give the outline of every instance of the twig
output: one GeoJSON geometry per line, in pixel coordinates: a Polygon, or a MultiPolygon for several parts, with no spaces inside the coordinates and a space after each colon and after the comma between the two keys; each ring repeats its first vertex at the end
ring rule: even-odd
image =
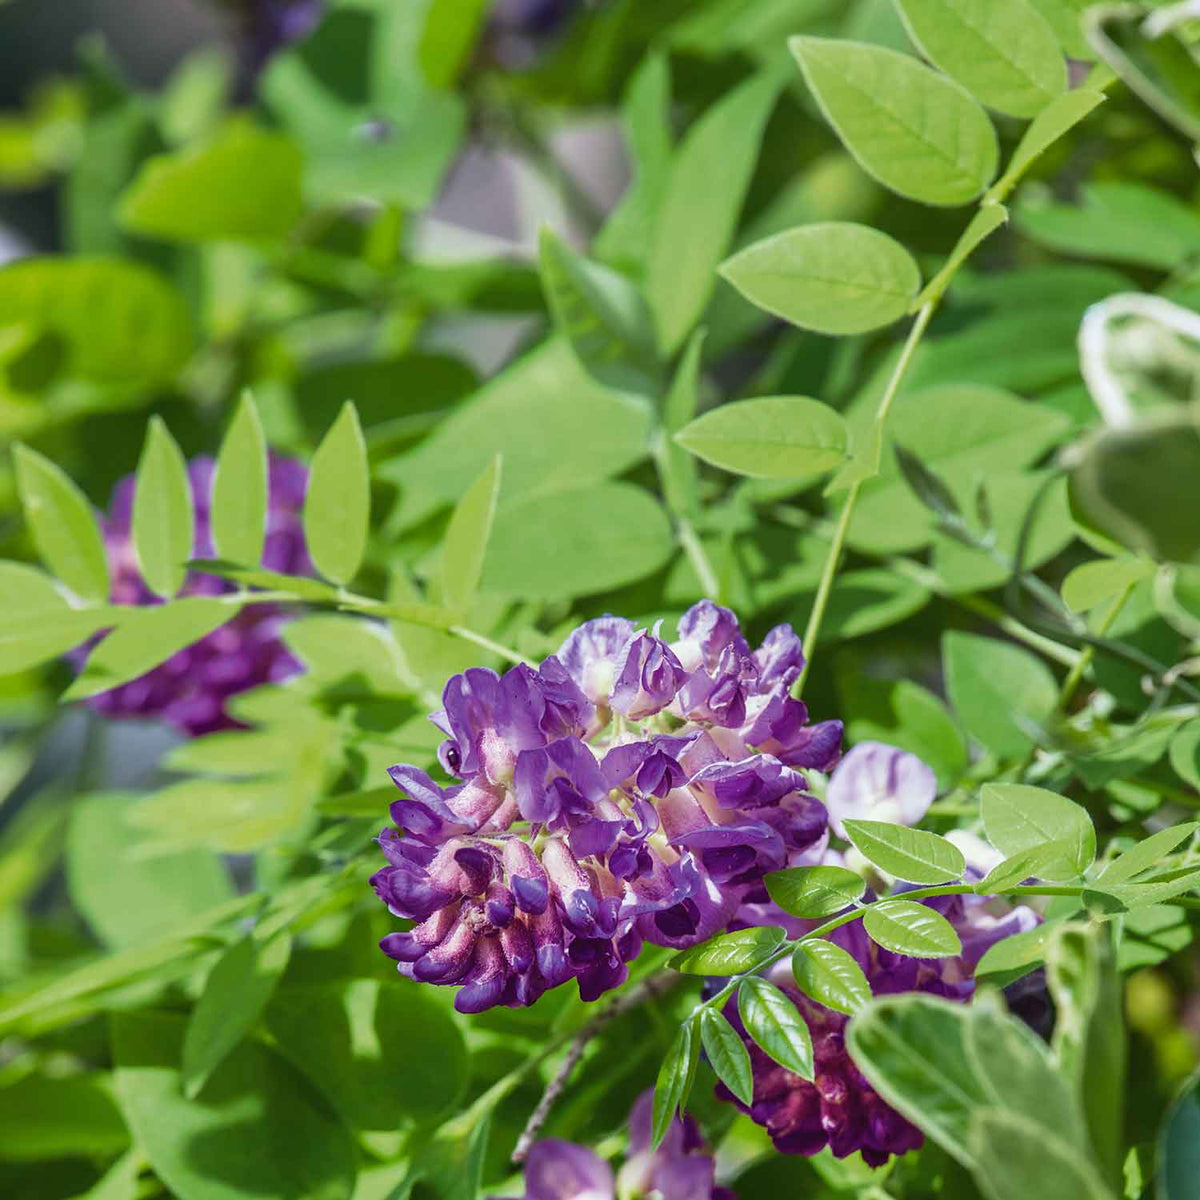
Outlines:
{"type": "Polygon", "coordinates": [[[581,1028],[572,1040],[566,1054],[548,1083],[538,1104],[530,1116],[517,1142],[511,1158],[513,1165],[522,1165],[557,1101],[565,1090],[570,1077],[592,1039],[611,1021],[682,982],[683,976],[674,972],[663,972],[650,976],[618,998],[603,1011],[581,1028]]]}

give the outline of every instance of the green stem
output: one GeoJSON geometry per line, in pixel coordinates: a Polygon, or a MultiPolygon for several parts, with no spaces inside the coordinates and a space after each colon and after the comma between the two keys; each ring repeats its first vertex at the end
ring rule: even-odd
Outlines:
{"type": "Polygon", "coordinates": [[[703,594],[714,601],[719,601],[721,597],[721,588],[719,579],[709,559],[701,541],[689,521],[683,517],[677,519],[677,536],[698,578],[703,594]]]}
{"type": "MultiPolygon", "coordinates": [[[[793,696],[799,700],[813,660],[821,627],[840,562],[848,529],[862,487],[869,476],[857,480],[852,484],[842,509],[822,574],[803,640],[806,662],[793,687],[793,696]]],[[[934,309],[932,300],[920,309],[913,323],[879,404],[870,433],[872,452],[876,458],[872,475],[878,470],[878,457],[885,422],[916,349],[928,325],[934,309]]]]}
{"type": "Polygon", "coordinates": [[[509,662],[519,665],[527,662],[527,658],[518,652],[468,628],[457,625],[451,625],[446,631],[452,635],[472,643],[495,654],[509,662]]]}

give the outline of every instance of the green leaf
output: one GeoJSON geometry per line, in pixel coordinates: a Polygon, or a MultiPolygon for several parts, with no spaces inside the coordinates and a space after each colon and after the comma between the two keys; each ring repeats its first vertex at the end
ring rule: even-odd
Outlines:
{"type": "Polygon", "coordinates": [[[108,1072],[93,1072],[55,1077],[38,1073],[20,1074],[0,1090],[0,1154],[7,1163],[27,1163],[73,1157],[102,1159],[122,1152],[129,1144],[129,1135],[112,1095],[112,1081],[108,1072]]]}
{"type": "Polygon", "coordinates": [[[1098,882],[1090,887],[1085,887],[1081,896],[1086,906],[1098,908],[1104,913],[1123,913],[1156,904],[1161,904],[1200,887],[1200,868],[1170,879],[1139,882],[1108,884],[1098,882]]]}
{"type": "Polygon", "coordinates": [[[330,614],[312,614],[289,621],[281,632],[281,638],[306,667],[306,679],[323,690],[348,689],[350,694],[365,689],[383,696],[409,695],[412,690],[398,647],[386,630],[377,623],[350,616],[330,614]]]}
{"type": "Polygon", "coordinates": [[[192,554],[194,535],[193,497],[186,460],[161,418],[152,417],[137,472],[132,514],[132,530],[140,571],[150,589],[160,596],[169,598],[178,592],[186,576],[186,564],[192,554]]]}
{"type": "Polygon", "coordinates": [[[180,1087],[179,1067],[186,1027],[182,1017],[150,1012],[116,1013],[112,1019],[112,1044],[116,1067],[116,1090],[123,1113],[155,1173],[179,1200],[244,1200],[247,1195],[270,1196],[279,1200],[349,1200],[354,1182],[357,1155],[351,1135],[305,1078],[274,1051],[254,1041],[243,1041],[214,1072],[201,1098],[188,1100],[180,1087]]]}
{"type": "Polygon", "coordinates": [[[1157,832],[1138,842],[1127,851],[1108,863],[1097,879],[1104,886],[1130,881],[1137,875],[1160,865],[1163,859],[1185,841],[1194,836],[1200,828],[1200,824],[1193,821],[1174,826],[1157,832]]]}
{"type": "Polygon", "coordinates": [[[861,876],[844,868],[833,866],[814,866],[789,868],[767,874],[763,879],[770,897],[778,906],[791,915],[807,919],[815,919],[834,914],[856,903],[862,896],[865,885],[861,876]]]}
{"type": "Polygon", "coordinates": [[[501,459],[497,456],[476,482],[466,492],[453,512],[442,542],[440,572],[442,601],[455,613],[465,616],[474,601],[483,569],[489,538],[494,520],[501,479],[501,459]]]}
{"type": "Polygon", "coordinates": [[[120,609],[115,629],[91,651],[83,670],[62,696],[64,700],[84,699],[138,678],[186,647],[193,644],[238,615],[239,605],[208,597],[186,597],[155,606],[120,609]]]}
{"type": "Polygon", "coordinates": [[[19,443],[14,449],[17,488],[36,549],[43,562],[68,588],[83,600],[102,604],[109,597],[109,577],[105,551],[99,527],[89,502],[72,480],[50,460],[19,443]]]}
{"type": "Polygon", "coordinates": [[[1032,118],[1068,88],[1066,62],[1051,26],[1027,0],[1007,0],[999,6],[987,0],[896,0],[911,37],[924,56],[971,91],[982,102],[997,111],[1020,118],[1032,118]]]}
{"type": "Polygon", "coordinates": [[[656,1148],[662,1142],[684,1099],[684,1092],[692,1067],[692,1060],[698,1056],[698,1047],[695,1043],[692,1023],[688,1021],[681,1026],[660,1067],[654,1090],[652,1116],[652,1147],[656,1148]]]}
{"type": "Polygon", "coordinates": [[[1071,843],[1065,840],[1057,840],[1040,844],[1007,857],[990,871],[985,878],[975,884],[974,891],[980,895],[991,895],[1019,885],[1029,878],[1044,878],[1043,872],[1046,867],[1053,869],[1071,858],[1073,851],[1071,843]]]}
{"type": "Polygon", "coordinates": [[[193,850],[163,854],[151,851],[148,837],[128,819],[140,800],[133,794],[100,794],[80,799],[73,805],[66,846],[67,883],[72,902],[103,942],[112,949],[121,950],[154,942],[184,922],[212,909],[233,897],[230,879],[218,856],[206,850],[193,850]]]}
{"type": "Polygon", "coordinates": [[[967,1052],[966,1041],[972,1010],[963,1005],[918,994],[880,997],[865,1007],[847,1027],[847,1046],[854,1062],[884,1099],[966,1167],[975,1167],[975,1157],[967,1145],[970,1114],[993,1103],[967,1052]]]}
{"type": "Polygon", "coordinates": [[[965,204],[978,197],[994,176],[999,156],[995,133],[986,115],[964,89],[907,55],[878,46],[816,37],[793,37],[788,43],[822,112],[863,169],[896,193],[925,204],[951,206],[965,204]]]}
{"type": "Polygon", "coordinates": [[[1188,1200],[1200,1171],[1200,1073],[1188,1079],[1166,1115],[1158,1134],[1157,1155],[1159,1186],[1158,1200],[1188,1200]]]}
{"type": "Polygon", "coordinates": [[[758,926],[714,936],[701,944],[676,954],[668,963],[671,968],[686,974],[723,976],[737,974],[754,968],[766,959],[785,939],[785,931],[777,926],[758,926]]]}
{"type": "Polygon", "coordinates": [[[965,870],[965,861],[959,849],[944,838],[929,832],[878,821],[848,819],[843,822],[848,838],[865,857],[888,874],[905,881],[928,885],[958,881],[965,870]]]}
{"type": "Polygon", "coordinates": [[[144,236],[173,241],[272,241],[288,235],[302,212],[301,181],[303,162],[299,149],[288,136],[260,126],[246,116],[233,117],[205,143],[171,154],[151,156],[119,201],[119,218],[126,229],[144,236]]]}
{"type": "Polygon", "coordinates": [[[1116,1187],[1121,1184],[1121,1155],[1126,1065],[1126,1034],[1123,1021],[1124,989],[1115,969],[1110,927],[1069,922],[1058,925],[1049,943],[1047,955],[1047,980],[1056,1011],[1053,1047],[1062,1077],[1068,1081],[1090,1132],[1090,1143],[1108,1181],[1116,1187]]]}
{"type": "Polygon", "coordinates": [[[664,356],[672,354],[682,343],[706,306],[715,284],[715,272],[734,233],[757,157],[762,133],[781,86],[779,77],[772,72],[749,79],[713,105],[689,130],[673,156],[654,226],[646,277],[646,294],[656,319],[659,350],[664,356]]]}
{"type": "Polygon", "coordinates": [[[890,324],[904,315],[921,287],[920,268],[906,249],[891,237],[865,225],[838,222],[819,222],[780,233],[746,247],[721,265],[719,273],[753,304],[802,328],[836,336],[861,333],[890,324]]]}
{"type": "Polygon", "coordinates": [[[1169,757],[1172,767],[1179,776],[1193,787],[1200,790],[1200,721],[1192,721],[1183,725],[1172,739],[1169,749],[1169,757]]]}
{"type": "Polygon", "coordinates": [[[799,988],[806,995],[829,1008],[852,1016],[871,999],[870,987],[862,970],[853,957],[839,946],[825,939],[809,939],[801,940],[796,946],[792,958],[793,976],[799,988]]]}
{"type": "Polygon", "coordinates": [[[451,88],[468,64],[489,7],[486,0],[432,0],[427,6],[419,47],[419,60],[426,80],[435,88],[451,88]]]}
{"type": "Polygon", "coordinates": [[[742,1040],[723,1016],[711,1007],[701,1009],[699,1026],[703,1047],[716,1075],[742,1103],[749,1105],[753,1102],[754,1083],[750,1057],[742,1040]]]}
{"type": "Polygon", "coordinates": [[[393,1130],[409,1117],[432,1120],[453,1110],[467,1083],[468,1059],[463,1037],[448,1008],[429,995],[424,986],[407,980],[355,980],[287,986],[277,989],[265,1012],[266,1026],[282,1051],[317,1085],[354,1129],[393,1130]]]}
{"type": "Polygon", "coordinates": [[[1102,92],[1079,87],[1058,96],[1039,112],[1026,130],[1017,146],[1003,175],[989,191],[987,198],[1001,199],[1007,195],[1036,160],[1106,99],[1102,92]]]}
{"type": "Polygon", "coordinates": [[[676,441],[690,452],[713,465],[739,474],[765,478],[783,478],[820,473],[833,469],[845,460],[847,439],[844,420],[838,412],[819,401],[801,396],[774,396],[727,403],[695,419],[674,436],[676,441]]]}
{"type": "Polygon", "coordinates": [[[980,980],[990,976],[999,976],[1005,984],[1011,978],[1019,978],[1042,961],[1054,927],[1053,923],[1045,923],[1032,929],[1006,937],[991,946],[976,965],[975,976],[980,980]]]}
{"type": "Polygon", "coordinates": [[[121,610],[107,607],[76,610],[54,605],[39,613],[25,611],[12,614],[5,612],[0,616],[0,676],[12,675],[37,666],[77,647],[101,630],[114,624],[121,614],[121,610]]]}
{"type": "Polygon", "coordinates": [[[599,593],[648,576],[666,564],[676,550],[670,524],[659,502],[644,489],[622,481],[575,487],[499,506],[490,538],[481,587],[483,592],[516,598],[552,600],[599,593]]]}
{"type": "Polygon", "coordinates": [[[1053,1196],[1062,1200],[1116,1200],[1095,1168],[1083,1154],[1046,1128],[1041,1121],[1009,1111],[985,1109],[973,1115],[969,1139],[971,1152],[978,1164],[976,1176],[988,1200],[1025,1200],[1034,1195],[1053,1196]]]}
{"type": "Polygon", "coordinates": [[[0,269],[0,327],[25,322],[65,343],[64,374],[106,388],[140,390],[170,381],[189,359],[193,338],[190,310],[179,292],[156,271],[132,261],[95,256],[26,258],[0,269]]]}
{"type": "Polygon", "coordinates": [[[950,702],[966,730],[991,752],[1002,758],[1017,758],[1028,752],[1036,734],[1049,720],[1057,705],[1057,685],[1049,669],[1029,652],[1008,643],[951,630],[943,635],[943,659],[950,702]]]}
{"type": "Polygon", "coordinates": [[[781,990],[759,976],[742,980],[738,992],[738,1011],[747,1033],[768,1056],[788,1070],[811,1082],[814,1077],[813,1049],[810,1031],[794,1002],[781,990]]]}
{"type": "Polygon", "coordinates": [[[946,919],[930,907],[916,902],[888,899],[869,905],[865,911],[863,919],[864,928],[871,938],[881,946],[896,953],[921,958],[949,957],[961,954],[962,946],[958,935],[946,919]]]}
{"type": "Polygon", "coordinates": [[[911,304],[911,311],[915,311],[928,303],[939,301],[961,267],[982,242],[1008,222],[1009,210],[998,202],[983,203],[955,244],[943,266],[911,304]]]}
{"type": "Polygon", "coordinates": [[[643,297],[631,282],[619,274],[580,255],[544,225],[539,236],[539,267],[544,290],[557,328],[570,343],[582,366],[603,385],[618,389],[647,393],[654,390],[659,373],[651,314],[643,297]]]}
{"type": "Polygon", "coordinates": [[[1115,598],[1129,587],[1154,573],[1154,563],[1142,560],[1125,560],[1103,559],[1082,564],[1072,569],[1063,580],[1061,590],[1063,601],[1074,612],[1086,612],[1107,600],[1115,598]]]}
{"type": "Polygon", "coordinates": [[[312,461],[304,510],[304,526],[309,554],[320,573],[335,583],[347,584],[358,571],[366,550],[370,509],[370,479],[365,444],[354,404],[348,401],[316,451],[312,461]]]}
{"type": "Polygon", "coordinates": [[[981,790],[981,814],[989,841],[1006,856],[1056,841],[1066,841],[1071,849],[1068,857],[1043,867],[1043,877],[1049,880],[1074,879],[1081,875],[1096,857],[1096,833],[1087,811],[1069,799],[1041,788],[1009,783],[988,783],[981,790]]]}
{"type": "Polygon", "coordinates": [[[260,563],[265,542],[269,482],[266,438],[256,404],[248,390],[243,395],[218,452],[212,484],[211,526],[215,550],[219,557],[251,567],[260,563]]]}
{"type": "Polygon", "coordinates": [[[181,1085],[186,1096],[193,1100],[199,1095],[212,1073],[257,1022],[289,961],[292,945],[290,934],[284,932],[264,941],[249,934],[232,943],[212,967],[188,1022],[183,1044],[181,1074],[181,1085]]]}

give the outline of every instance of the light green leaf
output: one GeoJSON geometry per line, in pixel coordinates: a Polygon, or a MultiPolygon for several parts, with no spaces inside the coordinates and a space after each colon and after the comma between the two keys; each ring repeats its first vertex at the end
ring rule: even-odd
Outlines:
{"type": "Polygon", "coordinates": [[[1008,221],[1009,212],[1003,205],[996,203],[984,203],[956,242],[943,266],[911,304],[911,311],[915,311],[928,303],[939,301],[960,268],[983,241],[1008,221]]]}
{"type": "Polygon", "coordinates": [[[124,611],[117,608],[101,607],[78,610],[53,605],[41,612],[20,612],[0,615],[0,676],[13,675],[39,665],[76,648],[102,629],[114,625],[124,611]]]}
{"type": "Polygon", "coordinates": [[[981,794],[981,814],[989,841],[1005,855],[1012,855],[1054,841],[1067,841],[1071,851],[1065,859],[1043,866],[1043,878],[1050,880],[1074,879],[1081,875],[1095,858],[1096,838],[1094,827],[1086,810],[1069,799],[1041,788],[1009,783],[989,783],[984,785],[981,794]]]}
{"type": "Polygon", "coordinates": [[[988,949],[977,964],[975,970],[976,978],[999,977],[999,983],[1006,983],[1011,979],[1021,977],[1043,960],[1046,948],[1055,927],[1054,923],[1044,923],[1033,929],[1014,934],[997,942],[988,949]]]}
{"type": "Polygon", "coordinates": [[[968,203],[981,193],[995,175],[998,159],[997,137],[987,117],[966,90],[907,55],[878,46],[814,37],[793,37],[788,43],[819,106],[849,151],[866,171],[901,196],[932,205],[954,206],[968,203]]]}
{"type": "Polygon", "coordinates": [[[10,623],[33,617],[51,617],[74,611],[70,609],[66,597],[51,577],[37,568],[18,562],[0,561],[0,631],[10,623]]]}
{"type": "Polygon", "coordinates": [[[871,904],[866,910],[863,919],[864,928],[871,938],[881,946],[896,953],[921,958],[935,958],[955,956],[962,953],[961,942],[955,930],[943,916],[927,906],[916,902],[890,899],[871,904]]]}
{"type": "Polygon", "coordinates": [[[442,542],[440,572],[442,601],[455,613],[465,616],[474,601],[482,573],[500,488],[502,461],[498,455],[479,478],[463,496],[452,515],[442,542]]]}
{"type": "Polygon", "coordinates": [[[929,832],[889,823],[868,820],[846,819],[843,823],[849,840],[869,860],[888,874],[905,881],[928,885],[958,881],[965,870],[965,861],[960,850],[944,838],[929,832]]]}
{"type": "Polygon", "coordinates": [[[1189,1200],[1196,1180],[1200,1173],[1200,1073],[1188,1079],[1168,1112],[1159,1132],[1157,1150],[1159,1185],[1158,1200],[1189,1200]]]}
{"type": "Polygon", "coordinates": [[[106,1071],[57,1076],[21,1072],[0,1091],[0,1154],[8,1163],[28,1163],[67,1158],[105,1158],[121,1152],[129,1145],[129,1135],[112,1095],[112,1079],[106,1071]]]}
{"type": "Polygon", "coordinates": [[[987,0],[896,0],[911,37],[926,58],[970,90],[982,102],[997,111],[1021,118],[1034,117],[1068,88],[1066,61],[1051,27],[1028,0],[1006,0],[1000,5],[987,0]]]}
{"type": "Polygon", "coordinates": [[[813,1049],[810,1031],[794,1002],[782,991],[761,977],[752,977],[741,981],[738,992],[738,1011],[747,1033],[768,1056],[788,1070],[811,1082],[814,1076],[813,1049]]]}
{"type": "Polygon", "coordinates": [[[116,1068],[116,1091],[125,1118],[154,1171],[179,1200],[244,1200],[247,1195],[271,1196],[275,1200],[350,1200],[358,1160],[353,1140],[345,1126],[333,1116],[322,1096],[289,1064],[274,1051],[256,1041],[244,1040],[214,1072],[201,1098],[187,1100],[180,1085],[179,1069],[185,1032],[185,1019],[174,1015],[144,1012],[115,1014],[112,1020],[112,1042],[116,1068]]]}
{"type": "Polygon", "coordinates": [[[865,886],[861,876],[844,868],[833,866],[814,866],[789,868],[767,874],[763,879],[771,899],[788,914],[807,919],[815,919],[834,914],[856,903],[862,896],[865,886]]]}
{"type": "Polygon", "coordinates": [[[769,956],[785,939],[785,931],[777,926],[759,926],[717,935],[698,945],[676,954],[668,963],[671,968],[686,974],[701,975],[733,975],[752,969],[769,956]]]}
{"type": "Polygon", "coordinates": [[[1108,863],[1097,879],[1104,886],[1130,881],[1138,875],[1160,865],[1165,857],[1200,830],[1200,824],[1194,821],[1180,824],[1157,832],[1138,842],[1127,851],[1108,863]]]}
{"type": "Polygon", "coordinates": [[[691,1065],[699,1052],[693,1032],[693,1024],[689,1021],[681,1026],[660,1067],[654,1090],[652,1116],[652,1145],[655,1149],[662,1141],[684,1099],[685,1088],[692,1069],[691,1065]]]}
{"type": "Polygon", "coordinates": [[[755,305],[798,326],[834,336],[861,333],[889,324],[903,316],[921,288],[920,268],[906,249],[891,237],[865,225],[838,222],[819,222],[780,233],[746,247],[721,265],[719,273],[755,305]]]}
{"type": "Polygon", "coordinates": [[[548,227],[542,227],[539,239],[539,267],[543,286],[556,326],[572,347],[583,367],[603,385],[617,389],[648,393],[654,390],[659,375],[651,315],[645,300],[635,286],[623,276],[580,255],[548,227]]]}
{"type": "Polygon", "coordinates": [[[132,261],[95,256],[64,258],[25,258],[0,269],[0,327],[26,322],[63,340],[66,352],[63,374],[106,388],[140,390],[171,380],[189,358],[193,337],[190,312],[180,293],[156,271],[132,261]]]}
{"type": "Polygon", "coordinates": [[[739,474],[765,478],[785,478],[829,471],[846,460],[846,428],[840,413],[819,401],[802,396],[776,396],[737,401],[719,406],[686,425],[674,439],[687,450],[711,464],[739,474]]]}
{"type": "Polygon", "coordinates": [[[382,626],[358,617],[320,612],[288,621],[280,636],[306,667],[306,680],[321,689],[366,689],[383,696],[410,695],[413,686],[405,673],[398,646],[382,626]]]}
{"type": "Polygon", "coordinates": [[[370,478],[365,445],[355,406],[348,401],[316,451],[312,461],[304,510],[304,527],[309,554],[320,573],[335,583],[347,584],[359,570],[366,549],[370,509],[370,478]]]}
{"type": "Polygon", "coordinates": [[[1024,133],[1004,173],[988,192],[988,199],[1001,200],[1009,193],[1037,158],[1087,116],[1107,98],[1102,93],[1081,86],[1058,96],[1039,112],[1024,133]]]}
{"type": "Polygon", "coordinates": [[[419,46],[419,59],[425,78],[433,88],[451,88],[468,64],[489,7],[487,0],[431,0],[427,5],[419,46]]]}
{"type": "Polygon", "coordinates": [[[976,1176],[988,1200],[1026,1200],[1035,1195],[1053,1196],[1059,1200],[1116,1200],[1090,1161],[1038,1120],[1005,1110],[983,1109],[973,1115],[968,1145],[978,1164],[976,1176]]]}
{"type": "Polygon", "coordinates": [[[607,482],[564,489],[558,492],[499,505],[490,539],[480,591],[523,599],[560,599],[602,592],[644,578],[665,565],[675,551],[669,520],[658,501],[642,488],[623,482],[607,482]]]}
{"type": "Polygon", "coordinates": [[[1127,883],[1105,884],[1099,882],[1083,889],[1082,898],[1086,906],[1108,913],[1123,913],[1156,904],[1161,904],[1200,887],[1200,868],[1169,879],[1127,883]]]}
{"type": "Polygon", "coordinates": [[[266,438],[254,399],[248,390],[242,397],[218,453],[213,479],[211,520],[213,541],[217,555],[232,562],[253,567],[260,562],[265,541],[269,482],[266,438]]]}
{"type": "Polygon", "coordinates": [[[148,846],[149,838],[129,820],[139,801],[133,793],[91,795],[74,804],[68,831],[66,854],[67,883],[72,901],[101,940],[111,949],[121,950],[153,942],[186,921],[212,909],[231,898],[234,892],[228,875],[217,855],[201,849],[160,854],[148,846]]]}
{"type": "Polygon", "coordinates": [[[303,162],[299,149],[288,136],[262,127],[244,115],[231,118],[209,141],[176,153],[151,157],[119,201],[119,217],[126,229],[148,237],[176,241],[278,240],[289,233],[301,214],[301,177],[303,162]]]}
{"type": "Polygon", "coordinates": [[[977,739],[986,749],[1003,758],[1016,758],[1028,752],[1036,733],[1050,718],[1057,704],[1057,685],[1049,669],[1029,652],[1008,643],[951,630],[943,636],[943,659],[949,695],[954,709],[968,733],[977,739]]]}
{"type": "Polygon", "coordinates": [[[715,271],[733,235],[758,154],[761,135],[780,88],[779,76],[769,73],[753,77],[715,103],[689,130],[673,156],[654,227],[646,278],[646,294],[656,319],[659,349],[664,356],[673,353],[682,343],[707,305],[715,284],[715,271]]]}
{"type": "Polygon", "coordinates": [[[155,606],[119,609],[115,629],[90,652],[84,669],[63,695],[64,700],[84,699],[138,678],[184,648],[198,641],[238,615],[241,606],[210,597],[186,597],[155,606]]]}
{"type": "Polygon", "coordinates": [[[181,1084],[189,1100],[197,1097],[212,1073],[256,1023],[289,961],[292,943],[290,935],[284,932],[264,941],[248,934],[234,942],[213,965],[188,1022],[182,1051],[181,1084]]]}
{"type": "Polygon", "coordinates": [[[1063,580],[1061,590],[1064,603],[1074,612],[1087,612],[1106,600],[1114,598],[1139,581],[1155,573],[1155,565],[1149,561],[1103,559],[1082,564],[1072,569],[1063,580]]]}
{"type": "Polygon", "coordinates": [[[849,953],[833,943],[819,938],[799,941],[795,948],[792,959],[793,976],[797,985],[804,994],[829,1008],[854,1016],[871,998],[870,987],[860,966],[849,953]]]}
{"type": "Polygon", "coordinates": [[[753,1102],[754,1080],[749,1054],[743,1042],[726,1019],[711,1007],[704,1007],[700,1014],[700,1031],[703,1047],[716,1075],[742,1103],[749,1105],[753,1102]]]}
{"type": "Polygon", "coordinates": [[[150,589],[160,596],[169,598],[178,592],[186,576],[186,563],[193,556],[194,520],[192,491],[186,460],[161,418],[152,417],[137,472],[132,514],[132,530],[140,571],[150,589]]]}
{"type": "Polygon", "coordinates": [[[1200,721],[1194,720],[1183,725],[1172,739],[1169,749],[1169,757],[1172,767],[1179,776],[1193,787],[1200,790],[1200,721]]]}
{"type": "Polygon", "coordinates": [[[1009,856],[993,868],[984,879],[975,884],[974,891],[980,895],[991,895],[1019,885],[1029,878],[1043,878],[1043,870],[1048,866],[1053,869],[1071,857],[1073,849],[1067,840],[1057,840],[1043,843],[1009,856]]]}
{"type": "Polygon", "coordinates": [[[50,460],[19,443],[14,449],[17,488],[36,549],[46,566],[73,592],[83,600],[102,604],[108,598],[109,578],[106,557],[99,527],[89,502],[74,482],[50,460]]]}

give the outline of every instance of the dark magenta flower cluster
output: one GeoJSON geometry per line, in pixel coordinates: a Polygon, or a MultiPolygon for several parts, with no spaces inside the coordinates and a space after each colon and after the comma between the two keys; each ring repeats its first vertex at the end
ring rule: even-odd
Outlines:
{"type": "Polygon", "coordinates": [[[799,640],[788,625],[779,626],[752,652],[730,611],[704,600],[682,616],[675,642],[610,615],[581,625],[537,670],[521,664],[501,676],[486,669],[470,669],[446,683],[442,709],[430,718],[446,735],[439,761],[459,782],[445,789],[414,765],[398,765],[390,773],[406,797],[390,806],[393,823],[378,839],[388,863],[372,878],[375,889],[394,914],[417,924],[387,936],[381,946],[412,979],[461,986],[455,1002],[459,1011],[532,1004],[545,990],[576,978],[583,999],[592,1000],[621,983],[644,942],[680,949],[723,930],[744,900],[765,898],[763,875],[823,850],[827,840],[826,808],[808,791],[803,768],[830,771],[841,753],[841,722],[809,724],[806,707],[789,693],[804,661],[799,640]]]}
{"type": "MultiPolygon", "coordinates": [[[[192,736],[238,726],[224,707],[229,697],[259,685],[283,680],[302,668],[278,636],[281,622],[287,618],[276,604],[249,605],[227,623],[143,675],[123,685],[92,697],[87,704],[112,718],[157,718],[192,736]]],[[[307,469],[295,460],[271,456],[266,536],[261,565],[276,572],[304,575],[313,573],[304,542],[301,514],[307,485],[307,469]]],[[[131,475],[117,483],[103,532],[111,578],[111,602],[118,605],[148,605],[162,602],[147,587],[140,572],[132,535],[132,515],[135,481],[131,475]]],[[[188,463],[195,515],[194,558],[214,557],[210,515],[214,462],[199,456],[188,463]]],[[[180,594],[190,596],[215,596],[233,591],[235,585],[214,576],[194,572],[188,575],[180,594]]],[[[87,647],[73,657],[80,668],[87,657],[87,647]]]]}

